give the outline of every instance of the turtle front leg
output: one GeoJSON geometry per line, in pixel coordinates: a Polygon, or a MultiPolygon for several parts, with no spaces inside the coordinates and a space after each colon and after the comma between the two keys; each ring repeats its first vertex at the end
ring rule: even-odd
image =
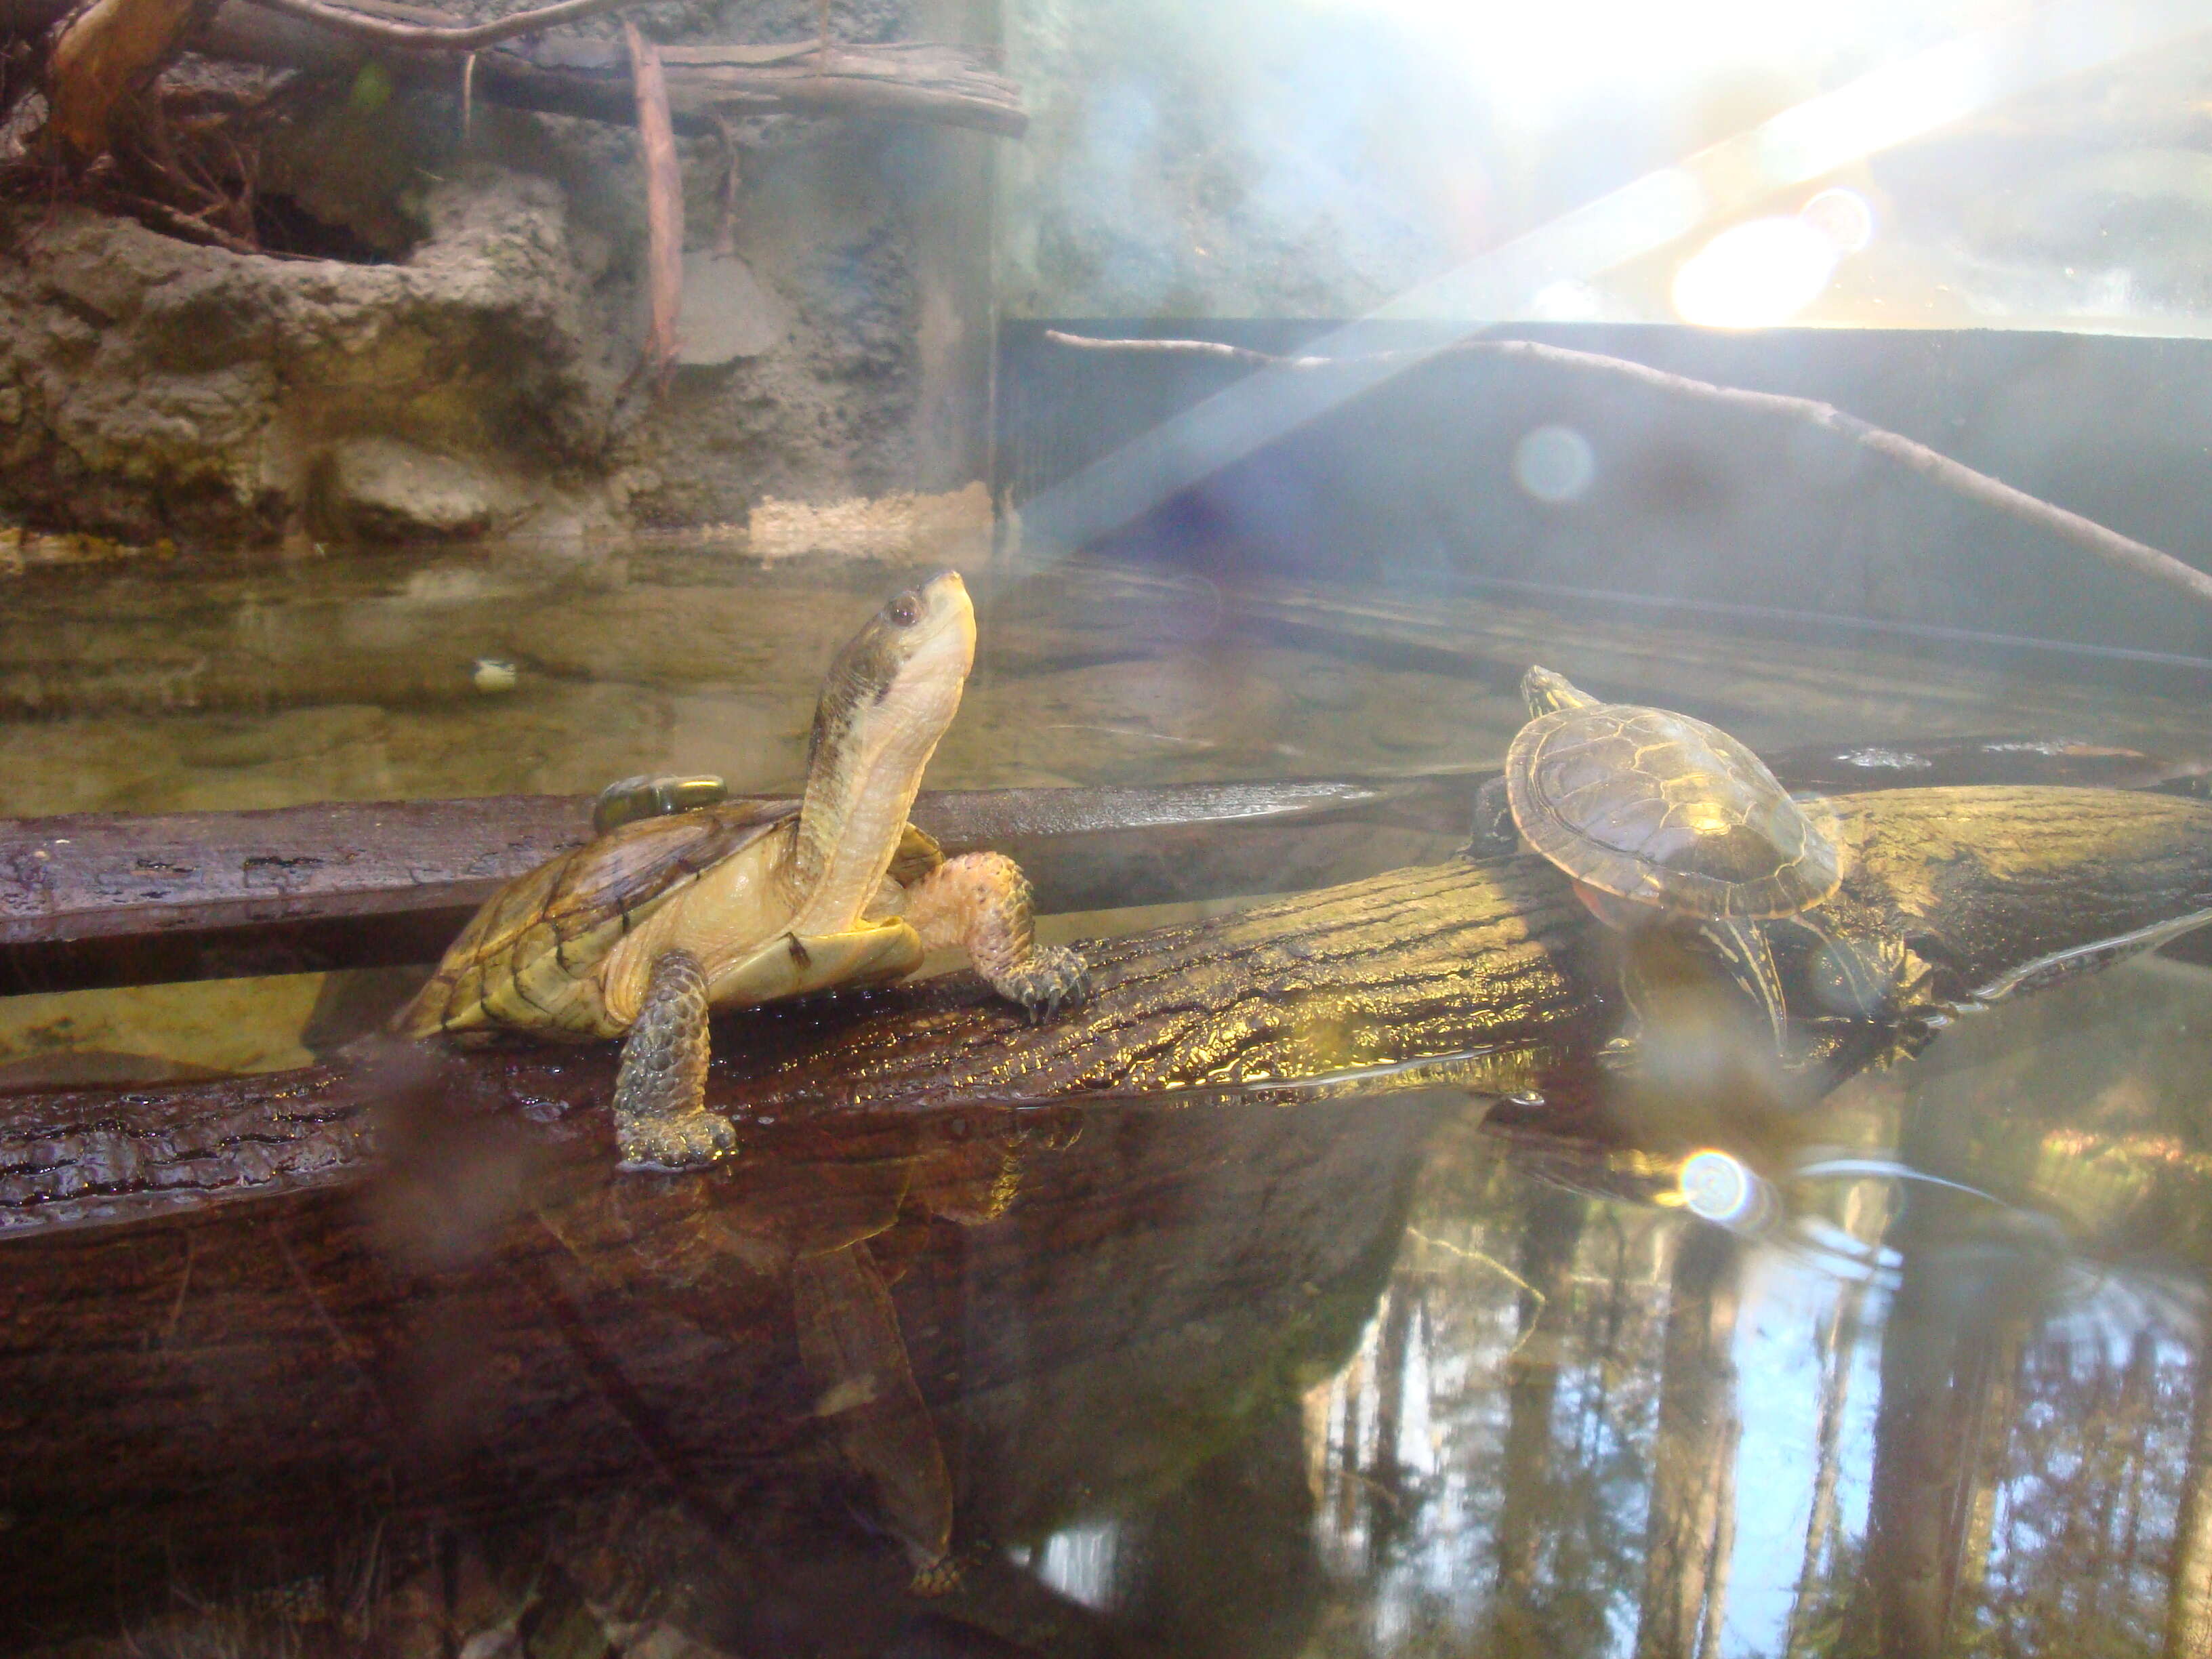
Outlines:
{"type": "Polygon", "coordinates": [[[1785,1054],[1789,1016],[1784,988],[1764,930],[1751,922],[1713,920],[1701,924],[1697,930],[1700,939],[1718,957],[1731,983],[1758,1009],[1772,1037],[1778,1057],[1785,1054]]]}
{"type": "Polygon", "coordinates": [[[1475,793],[1471,839],[1462,854],[1467,857],[1480,859],[1509,855],[1519,848],[1518,831],[1511,813],[1505,778],[1501,776],[1486,781],[1475,793]]]}
{"type": "Polygon", "coordinates": [[[908,888],[904,915],[927,949],[955,945],[965,950],[978,972],[997,994],[1021,1006],[1035,1019],[1087,995],[1087,963],[1066,947],[1038,945],[1034,938],[1031,886],[1015,862],[1000,853],[979,852],[953,857],[908,888]]]}
{"type": "Polygon", "coordinates": [[[621,1168],[670,1170],[695,1167],[735,1149],[735,1129],[726,1119],[704,1109],[704,1091],[710,1050],[707,978],[694,956],[681,950],[665,952],[654,962],[640,1012],[624,1042],[614,1100],[621,1168]]]}

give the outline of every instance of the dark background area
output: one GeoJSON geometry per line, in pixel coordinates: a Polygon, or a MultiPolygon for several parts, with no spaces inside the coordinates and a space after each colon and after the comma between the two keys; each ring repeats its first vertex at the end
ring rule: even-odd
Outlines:
{"type": "MultiPolygon", "coordinates": [[[[1181,491],[1152,490],[1159,506],[1131,521],[1102,503],[1132,487],[1116,449],[1254,372],[1249,366],[1203,356],[1082,352],[1044,338],[1048,327],[1096,337],[1205,337],[1275,352],[1295,351],[1338,326],[1310,322],[1085,319],[1004,325],[998,389],[998,494],[1064,541],[1215,574],[1334,580],[1391,593],[1504,589],[1601,611],[1662,611],[1762,632],[1919,635],[1943,655],[2019,655],[2023,638],[2077,649],[2027,653],[2110,675],[2112,651],[2198,659],[2186,663],[2121,659],[2125,678],[2202,682],[2212,659],[2212,617],[2172,590],[1948,492],[1820,429],[1605,377],[1466,354],[1431,358],[1364,392],[1181,491]],[[1595,462],[1589,489],[1571,502],[1540,501],[1516,482],[1512,458],[1527,433],[1553,424],[1581,433],[1595,462]]],[[[1514,327],[1512,336],[1624,357],[1703,380],[1820,399],[2198,566],[2212,566],[2212,342],[2008,331],[1780,330],[1735,335],[1653,325],[1514,327]]],[[[1436,340],[1436,325],[1366,325],[1359,331],[1372,349],[1436,340]]]]}

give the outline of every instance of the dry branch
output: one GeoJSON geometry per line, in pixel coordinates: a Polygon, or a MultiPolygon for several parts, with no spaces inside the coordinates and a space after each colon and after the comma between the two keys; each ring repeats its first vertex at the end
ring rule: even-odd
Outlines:
{"type": "Polygon", "coordinates": [[[645,177],[648,226],[648,283],[650,325],[644,365],[648,381],[659,387],[674,367],[678,349],[677,330],[681,301],[684,235],[684,201],[681,173],[670,115],[667,90],[659,51],[643,39],[634,22],[624,20],[624,35],[631,62],[636,103],[641,165],[645,177]]]}
{"type": "Polygon", "coordinates": [[[1536,362],[1568,370],[1632,380],[1672,395],[1792,420],[1826,431],[1908,468],[1942,487],[2045,532],[2119,567],[2179,589],[2200,604],[2212,606],[2212,575],[2097,522],[1993,478],[1913,441],[1811,398],[1723,386],[1619,357],[1522,340],[1465,340],[1431,349],[1410,349],[1336,356],[1275,355],[1216,342],[1175,339],[1098,339],[1048,329],[1045,337],[1062,345],[1093,350],[1205,356],[1297,373],[1401,360],[1411,365],[1440,356],[1477,355],[1536,362]]]}
{"type": "Polygon", "coordinates": [[[120,108],[169,63],[205,9],[204,0],[93,0],[68,20],[56,38],[47,65],[46,87],[50,109],[50,129],[75,157],[86,161],[108,152],[120,108]]]}
{"type": "Polygon", "coordinates": [[[568,0],[476,24],[412,22],[374,15],[347,7],[323,4],[318,0],[246,0],[250,3],[298,18],[369,44],[405,50],[466,52],[640,3],[641,0],[568,0]]]}
{"type": "MultiPolygon", "coordinates": [[[[723,43],[659,47],[673,116],[679,127],[707,132],[715,109],[865,116],[917,120],[1019,137],[1028,125],[1018,86],[991,69],[989,53],[975,46],[918,42],[839,46],[825,64],[816,40],[786,43],[723,43]]],[[[479,29],[426,22],[419,9],[377,0],[343,9],[304,0],[228,0],[198,43],[213,54],[279,67],[337,67],[340,38],[398,55],[391,66],[401,76],[434,76],[444,84],[443,58],[453,52],[481,52],[475,76],[483,97],[515,106],[626,123],[635,116],[627,52],[621,42],[568,38],[485,46],[479,29]]],[[[544,27],[544,15],[558,7],[501,20],[501,40],[544,27]],[[538,19],[528,30],[507,27],[523,19],[538,19]]]]}

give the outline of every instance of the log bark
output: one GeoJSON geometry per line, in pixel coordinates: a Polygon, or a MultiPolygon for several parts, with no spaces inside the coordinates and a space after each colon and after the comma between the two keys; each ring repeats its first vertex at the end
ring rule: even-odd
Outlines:
{"type": "MultiPolygon", "coordinates": [[[[334,804],[254,811],[0,819],[0,994],[431,962],[498,884],[576,845],[588,834],[588,798],[509,796],[465,799],[334,804]]],[[[1024,865],[1048,914],[1310,889],[1436,855],[1437,840],[1465,833],[1474,793],[1489,774],[1440,773],[1388,779],[1296,780],[1267,783],[925,793],[915,821],[953,851],[996,847],[1024,865]]],[[[2191,787],[2206,763],[2068,738],[1990,737],[1809,746],[1769,754],[1772,768],[1790,787],[1842,792],[1972,783],[2043,783],[2132,788],[2191,787]]]]}
{"type": "MultiPolygon", "coordinates": [[[[589,836],[590,797],[510,796],[468,799],[332,804],[271,811],[147,816],[90,814],[0,822],[0,994],[434,961],[471,914],[502,884],[589,836]]],[[[1313,886],[1435,854],[1434,836],[1464,833],[1472,781],[1449,776],[1251,784],[924,793],[914,819],[953,852],[997,847],[1024,865],[1044,911],[1081,910],[1313,886]]]]}
{"type": "Polygon", "coordinates": [[[50,128],[72,157],[85,162],[108,151],[118,110],[172,60],[206,9],[205,0],[93,0],[70,16],[56,38],[46,66],[50,128]]]}
{"type": "MultiPolygon", "coordinates": [[[[1602,935],[1549,863],[1522,855],[1416,867],[1213,919],[1091,944],[1095,994],[1080,1009],[1033,1027],[967,974],[744,1012],[720,1024],[708,1100],[744,1126],[828,1115],[926,1114],[970,1101],[1032,1108],[1105,1097],[1186,1103],[1225,1091],[1264,1097],[1449,1086],[1486,1095],[1537,1094],[1576,1070],[1607,1017],[1610,978],[1602,935]]],[[[378,1049],[349,1064],[198,1085],[22,1095],[0,1105],[0,1233],[133,1219],[358,1180],[378,1156],[380,1102],[430,1091],[449,1115],[496,1124],[584,1163],[611,1158],[612,1047],[486,1052],[378,1049]]],[[[2116,792],[1990,787],[1837,798],[1850,874],[1822,912],[1843,931],[1915,938],[1960,995],[2008,980],[2039,982],[2030,967],[2073,951],[2089,968],[2104,944],[2212,913],[2212,804],[2116,792]]]]}
{"type": "MultiPolygon", "coordinates": [[[[747,1156],[709,1172],[665,1179],[613,1173],[605,1048],[443,1055],[422,1048],[361,1055],[353,1065],[184,1087],[0,1099],[0,1405],[13,1449],[0,1468],[0,1601],[22,1618],[114,1626],[118,1583],[150,1592],[265,1550],[270,1583],[296,1575],[301,1543],[336,1515],[548,1503],[650,1481],[723,1527],[750,1525],[743,1483],[771,1467],[781,1495],[826,1443],[793,1321],[792,1263],[863,1238],[884,1265],[923,1402],[1043,1401],[1030,1426],[1002,1425],[1019,1451],[959,1487],[986,1518],[1050,1516],[1066,1490],[1124,1455],[1084,1427],[1160,1379],[1186,1328],[1213,1390],[1242,1394],[1221,1334],[1251,1325],[1253,1367],[1280,1372],[1279,1332],[1332,1293],[1348,1297],[1342,1328],[1360,1329],[1434,1097],[1541,1087],[1603,1028],[1595,927],[1548,864],[1522,857],[1413,869],[1205,923],[1139,933],[1095,947],[1098,994],[1076,1015],[1030,1028],[967,976],[757,1012],[720,1024],[711,1101],[744,1121],[747,1156]],[[1190,1109],[1230,1096],[1270,1110],[1190,1109]]],[[[1853,872],[1838,904],[1946,942],[1960,975],[1982,978],[2212,905],[2212,805],[2112,792],[1972,788],[1855,796],[1838,802],[1853,872]]],[[[878,1474],[932,1446],[869,1441],[878,1474]]]]}
{"type": "Polygon", "coordinates": [[[669,94],[659,49],[645,40],[632,21],[624,20],[624,37],[629,57],[647,204],[649,331],[643,366],[656,389],[662,386],[676,363],[682,289],[684,211],[681,170],[671,118],[669,94]]]}
{"type": "MultiPolygon", "coordinates": [[[[835,46],[824,64],[817,40],[783,43],[734,43],[662,47],[674,125],[684,132],[709,133],[715,109],[913,120],[1018,138],[1029,123],[1018,86],[995,70],[984,48],[921,41],[835,46]]],[[[155,72],[182,43],[216,58],[332,76],[350,73],[374,55],[398,77],[459,89],[460,52],[436,12],[382,0],[354,0],[343,10],[314,5],[288,13],[241,0],[209,9],[161,0],[161,16],[185,15],[191,27],[177,41],[166,41],[161,29],[134,25],[114,65],[135,76],[155,72]],[[420,30],[412,49],[392,31],[420,30]]],[[[474,94],[509,106],[631,125],[636,118],[627,58],[619,41],[541,39],[499,44],[477,52],[474,94]]],[[[70,14],[70,0],[0,0],[0,33],[27,40],[38,37],[70,14]]],[[[89,131],[114,100],[112,94],[76,124],[89,131]]],[[[86,88],[118,88],[116,74],[106,71],[86,88]]],[[[106,24],[81,46],[110,33],[106,24]]]]}
{"type": "MultiPolygon", "coordinates": [[[[426,1522],[540,1550],[549,1521],[672,1510],[712,1540],[715,1622],[735,1652],[887,1652],[914,1610],[901,1552],[848,1519],[874,1508],[839,1451],[850,1430],[806,1359],[805,1255],[862,1236],[884,1269],[914,1382],[960,1468],[959,1504],[974,1532],[1006,1540],[1050,1531],[1073,1490],[1145,1498],[1187,1470],[1187,1443],[1234,1423],[1186,1424],[1193,1401],[1264,1395],[1284,1364],[1334,1365],[1400,1235],[1408,1177],[1432,1109],[1381,1104],[1353,1137],[1326,1103],[1261,1112],[1110,1115],[1025,1134],[1009,1112],[963,1114],[956,1136],[924,1120],[781,1128],[769,1155],[715,1187],[620,1179],[497,1136],[419,1121],[409,1149],[372,1189],[299,1194],[266,1207],[13,1242],[0,1255],[0,1407],[11,1449],[0,1469],[0,1601],[13,1644],[117,1631],[146,1611],[329,1572],[364,1541],[402,1552],[426,1522]]],[[[872,1463],[925,1472],[937,1437],[878,1420],[872,1463]]],[[[963,1619],[972,1604],[957,1596],[933,1605],[963,1619]]]]}
{"type": "MultiPolygon", "coordinates": [[[[981,49],[926,41],[838,46],[817,74],[818,46],[807,42],[661,46],[673,124],[688,133],[709,133],[716,110],[915,120],[1018,138],[1029,122],[1018,85],[994,71],[981,49]]],[[[617,41],[542,39],[495,46],[477,53],[473,82],[477,95],[505,106],[630,125],[637,117],[626,55],[617,41]]],[[[210,55],[280,68],[339,74],[374,55],[400,78],[457,88],[459,70],[449,54],[394,49],[336,33],[325,22],[273,11],[243,0],[228,0],[194,42],[210,55]]],[[[424,15],[417,8],[375,7],[396,22],[424,15]]]]}

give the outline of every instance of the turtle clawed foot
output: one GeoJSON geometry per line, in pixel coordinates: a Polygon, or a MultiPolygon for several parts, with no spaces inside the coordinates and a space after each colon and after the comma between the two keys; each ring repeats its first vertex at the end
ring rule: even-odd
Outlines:
{"type": "Polygon", "coordinates": [[[1597,1056],[1598,1064],[1606,1071],[1617,1075],[1632,1074],[1641,1067],[1642,1045],[1637,1039],[1626,1036],[1616,1036],[1604,1044],[1597,1056]]]}
{"type": "Polygon", "coordinates": [[[733,1153],[738,1146],[736,1128],[726,1117],[703,1111],[680,1116],[646,1116],[622,1121],[617,1127],[622,1170],[676,1172],[700,1168],[733,1153]]]}
{"type": "Polygon", "coordinates": [[[963,1572],[959,1560],[955,1556],[945,1555],[932,1560],[922,1560],[916,1551],[917,1567],[909,1583],[909,1592],[921,1598],[937,1599],[952,1594],[963,1587],[963,1572]]]}
{"type": "Polygon", "coordinates": [[[1033,1024],[1056,1014],[1063,1006],[1073,1006],[1089,996],[1088,963],[1079,954],[1064,946],[1036,945],[1024,965],[1006,971],[991,980],[994,992],[1021,1006],[1033,1024]]]}

